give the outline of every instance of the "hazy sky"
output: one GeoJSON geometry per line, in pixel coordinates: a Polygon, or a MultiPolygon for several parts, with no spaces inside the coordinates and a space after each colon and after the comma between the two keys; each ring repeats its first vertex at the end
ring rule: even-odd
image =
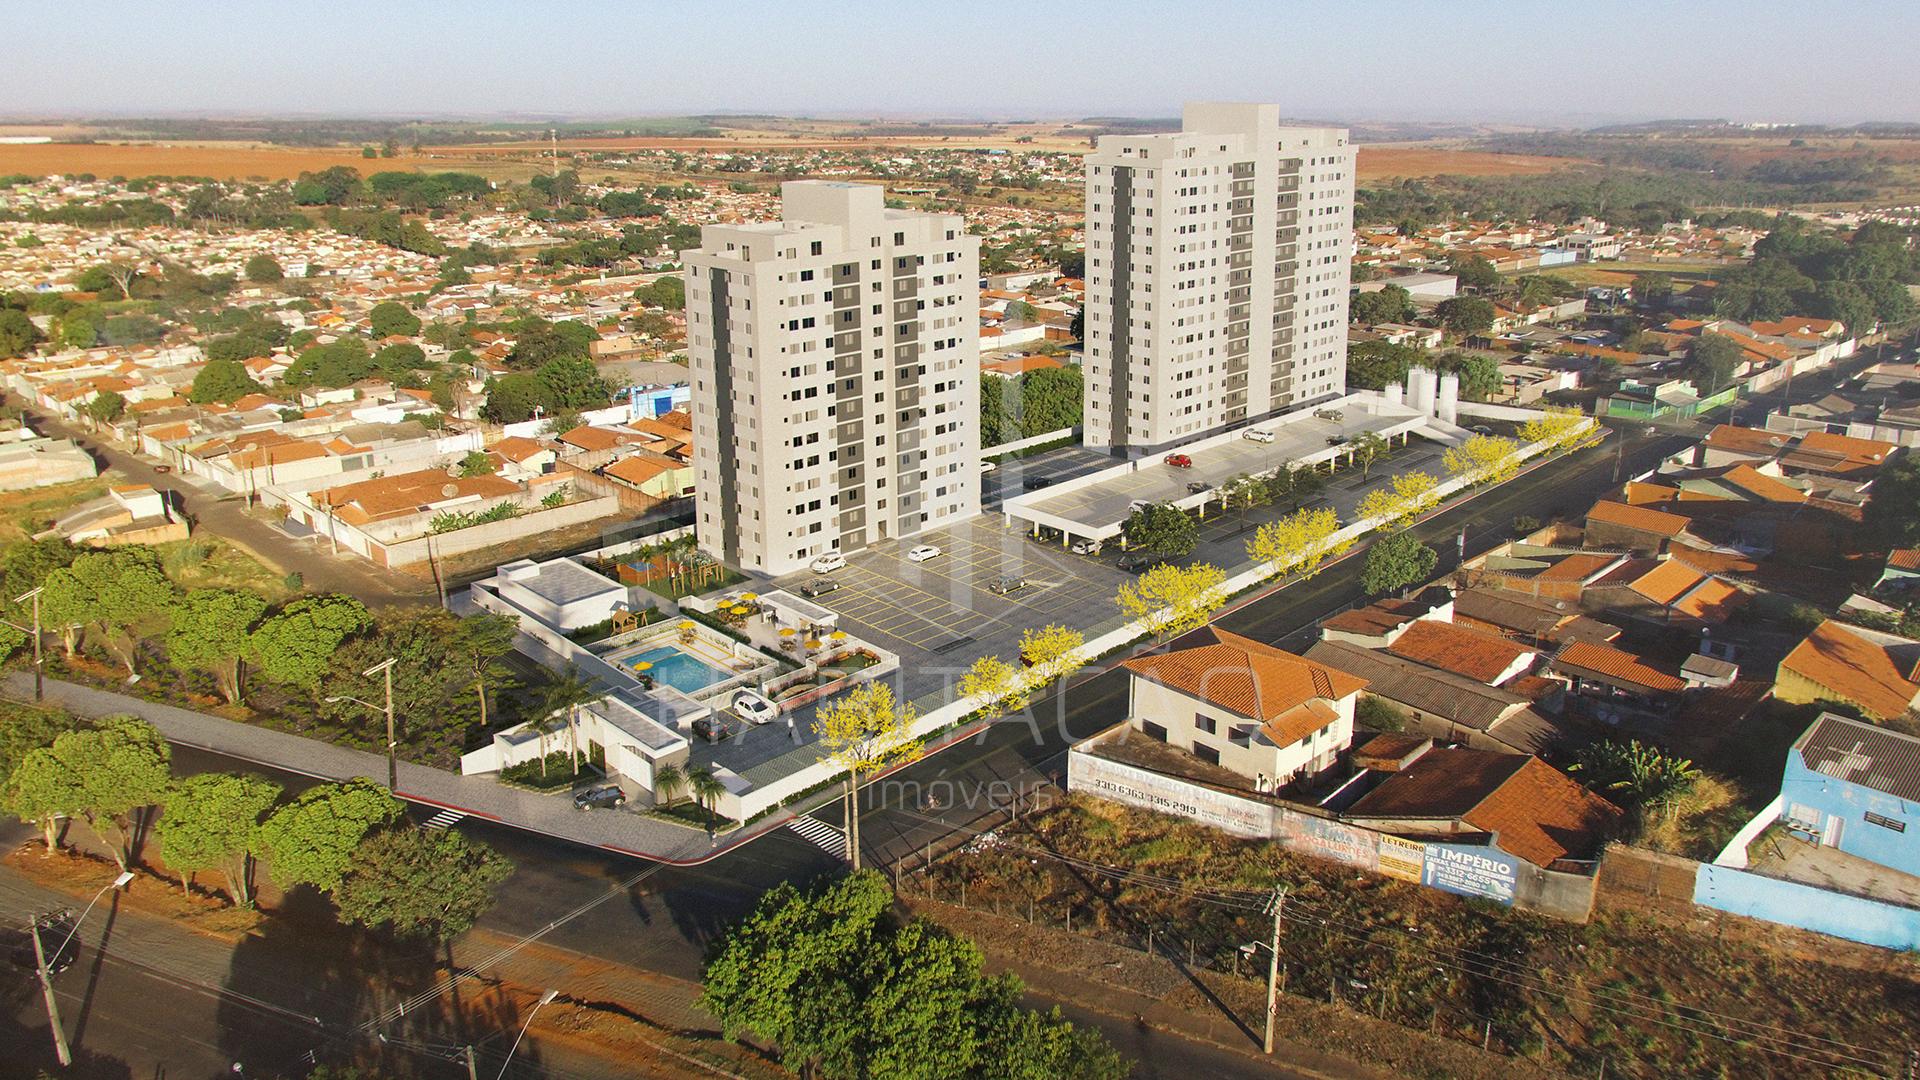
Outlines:
{"type": "Polygon", "coordinates": [[[0,76],[0,115],[146,115],[189,112],[410,116],[571,115],[604,117],[707,111],[1054,118],[1102,114],[1173,116],[1186,98],[1278,101],[1289,116],[1344,120],[1470,120],[1581,123],[1633,118],[1718,117],[1757,121],[1920,120],[1920,75],[1913,62],[1920,2],[1545,0],[1269,0],[1117,0],[1111,3],[878,0],[679,0],[430,0],[175,0],[159,2],[7,0],[3,19],[10,45],[0,76]]]}

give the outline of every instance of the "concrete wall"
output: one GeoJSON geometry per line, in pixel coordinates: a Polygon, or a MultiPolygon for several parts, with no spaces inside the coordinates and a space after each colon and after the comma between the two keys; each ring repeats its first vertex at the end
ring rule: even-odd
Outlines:
{"type": "Polygon", "coordinates": [[[1695,881],[1694,902],[1699,905],[1739,915],[1807,929],[1850,940],[1902,951],[1920,950],[1920,910],[1835,893],[1799,883],[1767,877],[1726,866],[1702,865],[1695,881]]]}
{"type": "Polygon", "coordinates": [[[532,511],[511,519],[487,523],[436,535],[389,543],[370,541],[370,559],[378,565],[393,567],[404,566],[426,561],[430,557],[445,557],[478,550],[544,532],[616,515],[621,509],[617,498],[596,498],[559,507],[532,511]]]}
{"type": "Polygon", "coordinates": [[[1056,430],[1029,437],[981,448],[982,456],[986,457],[1013,452],[1071,437],[1077,437],[1082,429],[1075,427],[1056,430]]]}

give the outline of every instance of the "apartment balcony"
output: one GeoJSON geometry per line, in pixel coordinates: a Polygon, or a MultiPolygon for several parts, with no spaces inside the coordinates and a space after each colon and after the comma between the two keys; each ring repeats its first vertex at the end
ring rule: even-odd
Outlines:
{"type": "Polygon", "coordinates": [[[1226,355],[1230,363],[1237,358],[1243,358],[1249,353],[1247,340],[1243,337],[1237,340],[1230,340],[1226,347],[1226,355]]]}
{"type": "Polygon", "coordinates": [[[1230,305],[1227,314],[1227,322],[1232,323],[1244,323],[1249,318],[1250,308],[1246,303],[1237,305],[1230,305]]]}
{"type": "Polygon", "coordinates": [[[1230,371],[1222,383],[1223,389],[1230,393],[1239,392],[1243,401],[1248,383],[1248,376],[1244,370],[1236,372],[1230,371]]]}

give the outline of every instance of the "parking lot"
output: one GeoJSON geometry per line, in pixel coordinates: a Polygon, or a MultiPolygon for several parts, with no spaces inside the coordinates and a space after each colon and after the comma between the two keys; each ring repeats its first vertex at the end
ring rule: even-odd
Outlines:
{"type": "MultiPolygon", "coordinates": [[[[1109,564],[1076,556],[1007,528],[999,517],[982,517],[850,555],[847,566],[828,575],[840,587],[813,600],[839,614],[849,632],[901,654],[910,697],[934,688],[980,655],[993,653],[1012,658],[1022,631],[1052,623],[1084,627],[1116,615],[1112,599],[1119,584],[1131,578],[1109,564]],[[906,561],[904,552],[921,543],[937,546],[943,554],[922,563],[906,561]],[[1003,596],[989,589],[995,579],[1009,576],[1024,578],[1027,584],[1003,596]],[[953,668],[940,662],[951,654],[953,668]]],[[[819,575],[803,572],[778,580],[782,587],[796,590],[819,575]]]]}
{"type": "Polygon", "coordinates": [[[1057,483],[1111,467],[1116,463],[1116,459],[1107,454],[1077,446],[1055,448],[1029,457],[1006,461],[982,476],[982,505],[991,507],[1008,498],[1024,494],[1028,480],[1037,479],[1057,483]]]}

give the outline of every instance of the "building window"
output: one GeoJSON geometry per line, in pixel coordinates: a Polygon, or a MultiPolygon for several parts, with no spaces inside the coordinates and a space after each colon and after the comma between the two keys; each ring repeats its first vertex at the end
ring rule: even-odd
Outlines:
{"type": "Polygon", "coordinates": [[[1220,765],[1220,755],[1218,749],[1200,744],[1196,742],[1193,747],[1193,754],[1202,761],[1215,766],[1220,765]]]}
{"type": "Polygon", "coordinates": [[[1215,719],[1203,714],[1196,714],[1195,721],[1195,728],[1204,734],[1214,734],[1218,731],[1215,719]]]}

